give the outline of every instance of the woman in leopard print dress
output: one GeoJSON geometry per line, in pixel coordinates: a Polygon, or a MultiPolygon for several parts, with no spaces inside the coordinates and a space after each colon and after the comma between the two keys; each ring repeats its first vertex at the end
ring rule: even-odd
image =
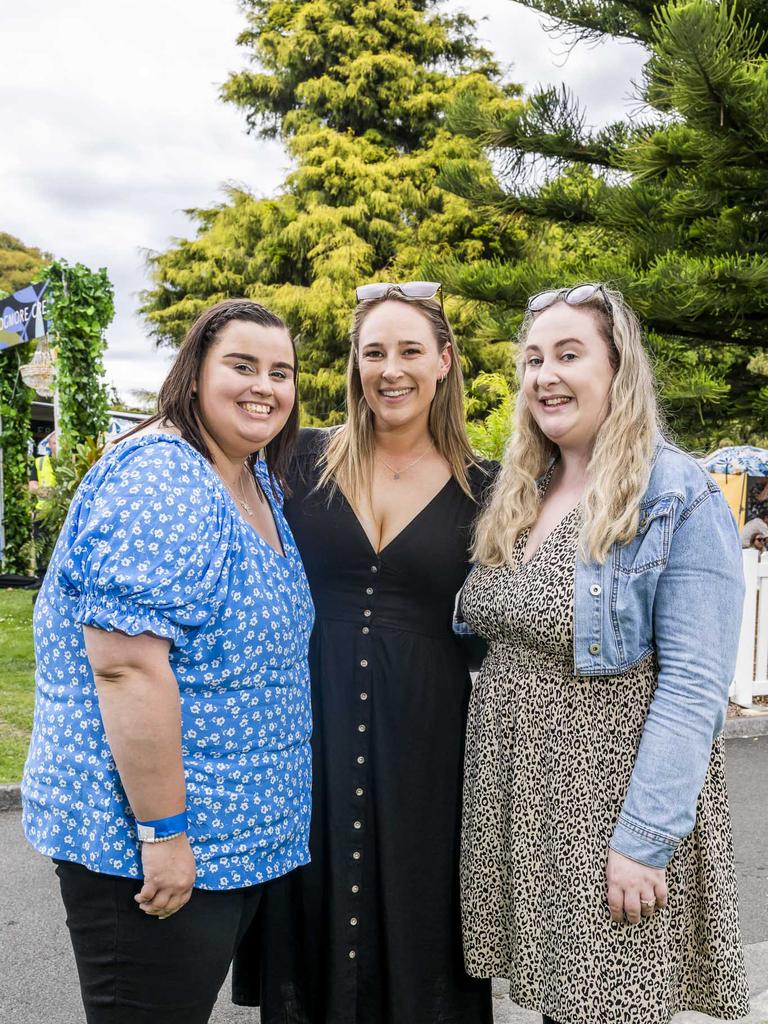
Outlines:
{"type": "Polygon", "coordinates": [[[742,590],[738,535],[721,494],[699,466],[660,436],[653,380],[636,319],[619,294],[599,285],[539,294],[530,301],[522,335],[518,424],[490,504],[478,525],[474,569],[461,594],[461,614],[491,644],[471,698],[466,749],[461,874],[465,959],[470,975],[507,977],[513,1000],[543,1013],[545,1024],[666,1024],[678,1010],[694,1009],[729,1020],[749,1013],[720,733],[735,658],[742,590]]]}

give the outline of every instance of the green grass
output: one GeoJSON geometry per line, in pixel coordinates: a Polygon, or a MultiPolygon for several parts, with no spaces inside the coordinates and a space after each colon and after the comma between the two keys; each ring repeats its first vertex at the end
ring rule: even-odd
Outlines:
{"type": "Polygon", "coordinates": [[[34,703],[34,657],[32,633],[32,593],[27,590],[0,590],[0,783],[12,783],[20,780],[31,732],[34,703]]]}

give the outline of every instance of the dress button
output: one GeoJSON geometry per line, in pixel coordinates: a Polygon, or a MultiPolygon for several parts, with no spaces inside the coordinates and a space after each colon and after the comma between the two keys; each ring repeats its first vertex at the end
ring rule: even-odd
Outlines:
{"type": "Polygon", "coordinates": [[[594,596],[598,596],[602,591],[602,587],[598,584],[592,584],[590,587],[590,593],[594,596]]]}
{"type": "Polygon", "coordinates": [[[597,643],[593,643],[589,645],[589,650],[591,654],[596,655],[600,653],[600,645],[597,643]]]}
{"type": "Polygon", "coordinates": [[[355,950],[349,950],[349,951],[348,955],[350,959],[354,959],[356,956],[356,954],[355,950]]]}
{"type": "Polygon", "coordinates": [[[370,609],[365,609],[363,613],[365,617],[370,617],[372,613],[370,609]]]}
{"type": "Polygon", "coordinates": [[[372,596],[374,592],[373,588],[369,587],[366,590],[366,594],[370,596],[371,594],[372,596]]]}
{"type": "Polygon", "coordinates": [[[359,891],[361,887],[357,884],[353,884],[351,888],[351,892],[356,895],[359,891]]]}
{"type": "Polygon", "coordinates": [[[361,701],[364,701],[368,699],[368,695],[367,692],[362,692],[361,691],[360,696],[361,701]]]}
{"type": "Polygon", "coordinates": [[[354,828],[359,830],[360,828],[361,830],[362,825],[361,821],[358,820],[353,823],[354,828]]]}
{"type": "Polygon", "coordinates": [[[366,726],[362,723],[358,725],[358,730],[361,734],[362,733],[366,732],[366,726]]]}
{"type": "Polygon", "coordinates": [[[368,662],[365,658],[360,661],[360,666],[364,668],[368,667],[368,662]]]}
{"type": "Polygon", "coordinates": [[[365,757],[361,755],[357,757],[357,763],[361,765],[365,763],[365,757]]]}
{"type": "Polygon", "coordinates": [[[357,796],[359,797],[363,795],[364,793],[364,789],[360,787],[357,787],[355,791],[357,796]]]}
{"type": "Polygon", "coordinates": [[[378,572],[378,568],[376,565],[372,565],[374,566],[371,566],[371,571],[372,573],[376,573],[378,572]]]}
{"type": "Polygon", "coordinates": [[[358,924],[358,919],[355,917],[351,917],[350,920],[350,925],[355,926],[358,924]]]}
{"type": "Polygon", "coordinates": [[[370,630],[369,627],[366,626],[362,628],[362,633],[365,635],[369,634],[370,630]]]}
{"type": "Polygon", "coordinates": [[[360,860],[361,856],[361,852],[359,851],[354,851],[352,856],[354,860],[360,860]]]}

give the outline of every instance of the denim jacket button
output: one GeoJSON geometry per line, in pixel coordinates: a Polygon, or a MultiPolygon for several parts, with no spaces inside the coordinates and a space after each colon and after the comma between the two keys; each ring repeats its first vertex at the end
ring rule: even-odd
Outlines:
{"type": "Polygon", "coordinates": [[[589,652],[594,655],[600,654],[600,645],[597,643],[592,643],[589,647],[589,652]]]}
{"type": "Polygon", "coordinates": [[[592,584],[590,587],[590,593],[594,596],[600,595],[602,591],[602,587],[598,584],[592,584]]]}

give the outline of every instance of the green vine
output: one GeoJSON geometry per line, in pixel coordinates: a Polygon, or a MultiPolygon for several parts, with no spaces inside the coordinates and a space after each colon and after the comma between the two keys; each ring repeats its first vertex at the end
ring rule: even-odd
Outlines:
{"type": "Polygon", "coordinates": [[[55,260],[45,273],[49,281],[50,311],[53,321],[53,342],[56,347],[56,377],[59,402],[59,425],[62,447],[72,448],[102,434],[108,427],[108,395],[104,380],[103,354],[106,346],[104,331],[114,316],[113,290],[104,267],[95,273],[81,264],[71,266],[64,260],[55,260]]]}
{"type": "MultiPolygon", "coordinates": [[[[65,260],[55,260],[35,278],[49,280],[49,314],[53,319],[52,343],[57,347],[56,377],[59,406],[59,450],[56,464],[62,479],[60,494],[48,495],[48,510],[44,515],[45,495],[37,512],[43,528],[37,555],[38,569],[62,524],[75,484],[98,448],[98,439],[108,427],[108,395],[104,380],[104,331],[114,316],[113,290],[104,268],[95,273],[79,263],[71,267],[65,260]]],[[[28,575],[36,559],[32,537],[32,503],[29,491],[31,405],[35,394],[20,379],[19,366],[29,361],[34,351],[30,344],[0,352],[0,414],[2,418],[3,482],[4,572],[28,575]]]]}
{"type": "Polygon", "coordinates": [[[19,367],[31,358],[30,345],[12,347],[0,353],[0,416],[3,422],[0,437],[3,465],[3,522],[5,538],[3,572],[27,575],[31,572],[33,555],[31,509],[29,486],[30,456],[29,452],[31,405],[35,393],[21,381],[19,367]]]}

